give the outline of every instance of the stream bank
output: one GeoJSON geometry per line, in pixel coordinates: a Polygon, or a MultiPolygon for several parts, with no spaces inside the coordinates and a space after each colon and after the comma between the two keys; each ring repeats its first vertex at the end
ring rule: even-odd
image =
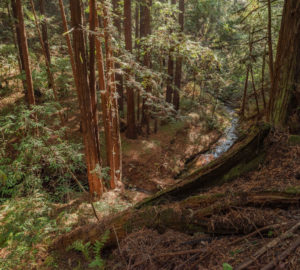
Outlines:
{"type": "Polygon", "coordinates": [[[190,161],[201,158],[207,159],[212,157],[216,158],[229,149],[235,141],[237,137],[236,130],[238,119],[233,110],[229,108],[220,106],[216,114],[217,122],[213,128],[211,127],[210,112],[207,108],[204,109],[199,107],[190,112],[181,120],[161,126],[157,134],[151,134],[146,140],[140,139],[135,141],[122,138],[123,147],[123,153],[124,183],[129,195],[134,196],[133,200],[136,202],[148,196],[173,185],[177,182],[176,177],[186,168],[190,161]]]}

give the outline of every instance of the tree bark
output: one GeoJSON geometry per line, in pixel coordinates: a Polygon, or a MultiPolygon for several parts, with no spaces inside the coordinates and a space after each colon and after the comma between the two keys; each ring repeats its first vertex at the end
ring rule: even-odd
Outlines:
{"type": "MultiPolygon", "coordinates": [[[[46,54],[49,64],[51,64],[51,57],[49,44],[48,37],[47,22],[45,8],[45,1],[43,0],[39,0],[40,13],[43,17],[43,20],[41,24],[42,26],[42,38],[44,45],[46,53],[46,54]]],[[[50,85],[49,87],[51,87],[50,85]]]]}
{"type": "Polygon", "coordinates": [[[257,110],[258,115],[260,113],[259,106],[258,96],[255,84],[253,70],[252,65],[251,67],[251,76],[252,86],[255,98],[255,99],[257,110]]]}
{"type": "MultiPolygon", "coordinates": [[[[18,14],[16,4],[16,0],[11,0],[12,12],[12,16],[14,20],[14,23],[16,35],[16,41],[18,49],[20,63],[19,64],[20,74],[25,74],[25,67],[23,54],[22,50],[21,41],[20,25],[18,22],[18,14]]],[[[26,79],[22,79],[22,82],[25,93],[26,98],[27,100],[28,91],[26,85],[26,79]]]]}
{"type": "Polygon", "coordinates": [[[35,100],[33,84],[31,71],[30,66],[27,38],[25,27],[23,11],[22,6],[22,0],[15,0],[15,1],[13,5],[14,7],[15,5],[18,22],[17,21],[19,32],[20,38],[20,42],[19,46],[21,47],[23,62],[25,72],[26,76],[27,101],[30,109],[32,105],[35,105],[35,100]]]}
{"type": "Polygon", "coordinates": [[[266,47],[265,45],[263,57],[262,70],[262,71],[261,88],[263,101],[264,109],[265,111],[266,109],[266,98],[264,85],[265,81],[265,71],[266,55],[266,47]]]}
{"type": "Polygon", "coordinates": [[[186,166],[186,170],[181,173],[180,178],[183,180],[170,188],[160,192],[142,202],[137,205],[137,208],[150,204],[152,205],[164,200],[162,198],[168,198],[168,201],[175,201],[184,199],[198,192],[202,189],[220,184],[226,182],[231,181],[242,174],[256,168],[264,159],[264,149],[263,145],[264,139],[269,133],[270,127],[266,125],[251,128],[249,132],[248,136],[238,142],[227,152],[219,158],[199,169],[195,160],[186,166]]]}
{"type": "MultiPolygon", "coordinates": [[[[132,87],[131,87],[127,85],[126,87],[127,95],[127,124],[126,137],[130,139],[136,139],[137,137],[136,127],[135,122],[135,110],[134,93],[132,87]]],[[[132,39],[131,10],[131,0],[124,0],[124,28],[125,44],[125,48],[128,52],[132,53],[132,39]]],[[[127,82],[129,79],[131,70],[130,72],[129,68],[126,72],[126,76],[127,82]]]]}
{"type": "MultiPolygon", "coordinates": [[[[136,0],[135,3],[135,41],[136,59],[138,63],[140,60],[140,48],[139,41],[138,41],[140,37],[140,5],[138,0],[136,0]]],[[[140,91],[138,88],[137,93],[137,108],[136,121],[139,122],[140,120],[140,91]]]]}
{"type": "Polygon", "coordinates": [[[100,161],[100,142],[99,133],[98,122],[99,122],[97,105],[98,103],[97,99],[96,84],[95,63],[95,43],[96,38],[94,32],[95,34],[96,26],[96,21],[98,21],[97,13],[93,12],[93,8],[95,8],[95,0],[90,0],[89,3],[89,27],[91,32],[89,35],[89,84],[91,96],[91,102],[92,116],[95,130],[95,134],[97,137],[96,141],[97,145],[98,153],[98,158],[100,161]]]}
{"type": "Polygon", "coordinates": [[[300,121],[300,113],[299,109],[300,101],[300,86],[299,88],[300,79],[300,2],[296,0],[291,0],[289,1],[285,1],[283,12],[282,20],[278,43],[274,74],[274,78],[272,84],[272,88],[269,106],[269,118],[272,124],[276,127],[283,127],[287,125],[290,127],[291,131],[295,132],[300,129],[299,123],[300,121]]]}
{"type": "MultiPolygon", "coordinates": [[[[104,125],[105,138],[106,148],[106,158],[107,166],[111,167],[110,166],[112,160],[111,143],[112,137],[111,118],[111,114],[109,110],[108,99],[109,101],[109,94],[107,89],[105,73],[104,65],[104,61],[102,49],[102,44],[98,35],[95,40],[97,64],[98,70],[99,86],[101,101],[102,116],[102,120],[104,125]]],[[[93,3],[90,3],[93,12],[97,17],[97,5],[95,0],[89,0],[93,3]]],[[[96,20],[95,24],[96,30],[99,26],[99,22],[100,21],[96,20]]]]}
{"type": "Polygon", "coordinates": [[[172,103],[173,97],[173,88],[174,70],[174,63],[173,56],[174,50],[172,47],[169,51],[168,64],[168,77],[167,81],[166,98],[166,102],[171,103],[172,103]]]}
{"type": "Polygon", "coordinates": [[[241,110],[240,115],[241,113],[241,117],[244,117],[245,115],[245,108],[246,104],[247,92],[248,87],[249,73],[249,67],[247,66],[246,78],[245,81],[244,90],[242,103],[241,110]]]}
{"type": "MultiPolygon", "coordinates": [[[[152,4],[152,0],[142,0],[140,6],[140,38],[146,38],[146,37],[151,34],[151,17],[150,8],[152,4]]],[[[146,126],[146,133],[150,135],[150,114],[149,107],[147,104],[147,98],[145,97],[143,98],[142,111],[142,118],[141,122],[142,126],[146,126]]],[[[146,67],[150,68],[151,63],[150,62],[150,53],[146,45],[142,43],[142,51],[144,52],[143,65],[146,67]]],[[[145,92],[151,92],[151,86],[149,80],[149,78],[145,77],[147,78],[143,78],[146,86],[145,87],[145,92]]]]}
{"type": "MultiPolygon", "coordinates": [[[[158,231],[162,233],[168,229],[190,234],[202,232],[215,236],[216,235],[248,234],[264,228],[264,224],[255,224],[255,221],[251,221],[251,225],[247,227],[240,220],[231,224],[219,222],[211,225],[210,218],[222,213],[227,212],[234,207],[249,207],[254,208],[273,207],[284,208],[298,205],[300,198],[299,194],[291,194],[284,192],[265,192],[256,192],[228,194],[220,193],[204,196],[194,196],[182,201],[165,205],[145,206],[140,209],[128,209],[111,218],[106,219],[101,222],[85,225],[77,228],[71,232],[56,238],[51,245],[50,250],[60,250],[64,249],[77,240],[85,242],[95,242],[105,231],[109,231],[109,237],[105,244],[106,248],[112,248],[117,246],[118,242],[125,238],[129,234],[143,228],[150,228],[158,231]]],[[[244,222],[249,224],[249,217],[244,216],[244,222]]]]}
{"type": "MultiPolygon", "coordinates": [[[[31,3],[32,10],[34,17],[35,26],[36,26],[40,42],[45,60],[45,62],[48,78],[48,83],[49,87],[51,87],[53,92],[55,101],[59,104],[59,100],[57,92],[56,85],[54,80],[54,76],[51,70],[50,57],[49,46],[48,48],[48,53],[46,45],[47,46],[44,42],[44,36],[41,32],[40,30],[39,23],[35,10],[35,8],[33,0],[30,0],[30,5],[31,3]]],[[[61,122],[62,125],[64,125],[64,118],[60,110],[58,112],[61,122]]]]}
{"type": "Polygon", "coordinates": [[[121,142],[119,126],[119,116],[117,94],[115,79],[114,63],[113,59],[112,42],[111,34],[109,29],[110,19],[109,21],[110,15],[108,9],[102,0],[103,15],[104,37],[105,41],[106,57],[107,86],[108,96],[107,105],[108,103],[111,122],[111,143],[109,151],[111,151],[110,170],[110,185],[112,189],[121,184],[122,174],[121,146],[121,142]]]}
{"type": "MultiPolygon", "coordinates": [[[[120,5],[119,0],[112,0],[113,11],[115,16],[113,18],[113,23],[117,30],[117,33],[118,39],[121,39],[122,27],[122,22],[120,9],[120,5]]],[[[123,75],[122,75],[118,73],[115,74],[116,86],[119,97],[118,98],[118,103],[119,109],[120,111],[124,111],[124,88],[123,75]]],[[[118,69],[121,67],[120,66],[117,62],[115,65],[116,69],[118,69]]]]}
{"type": "Polygon", "coordinates": [[[93,195],[101,196],[103,189],[101,177],[97,174],[96,170],[100,168],[101,164],[99,157],[99,149],[96,149],[100,142],[97,142],[98,137],[95,131],[95,125],[93,117],[92,108],[91,94],[88,82],[88,77],[87,62],[85,44],[85,39],[82,27],[82,17],[80,0],[70,0],[71,19],[73,30],[73,39],[77,81],[78,85],[78,98],[81,115],[83,133],[83,137],[85,148],[85,152],[87,168],[87,173],[89,182],[90,192],[93,195]]]}

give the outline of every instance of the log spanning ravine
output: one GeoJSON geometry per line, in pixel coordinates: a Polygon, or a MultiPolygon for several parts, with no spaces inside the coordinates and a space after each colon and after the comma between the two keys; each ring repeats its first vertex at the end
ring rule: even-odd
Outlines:
{"type": "Polygon", "coordinates": [[[56,238],[50,248],[56,250],[61,248],[65,248],[76,240],[88,241],[92,242],[100,238],[105,231],[110,231],[110,237],[106,244],[107,247],[113,247],[128,234],[135,230],[146,227],[162,231],[168,228],[188,233],[192,233],[198,231],[211,232],[207,222],[207,218],[217,211],[226,209],[232,205],[254,205],[265,204],[266,200],[270,204],[283,203],[290,204],[299,203],[299,195],[292,197],[288,194],[271,194],[267,193],[251,194],[232,194],[229,199],[227,194],[215,194],[209,197],[201,195],[201,192],[209,188],[226,182],[231,181],[242,174],[254,169],[264,160],[265,150],[264,140],[268,135],[270,128],[268,125],[263,124],[253,127],[249,130],[247,135],[241,136],[229,150],[218,158],[199,169],[191,164],[189,170],[182,177],[180,181],[172,187],[157,193],[133,207],[97,223],[90,224],[77,228],[71,232],[56,238]]]}

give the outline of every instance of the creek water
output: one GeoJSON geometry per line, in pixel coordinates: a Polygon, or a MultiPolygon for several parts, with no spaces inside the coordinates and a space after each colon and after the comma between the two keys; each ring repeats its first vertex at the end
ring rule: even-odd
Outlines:
{"type": "Polygon", "coordinates": [[[214,147],[198,157],[197,160],[197,164],[198,162],[202,165],[204,165],[213,160],[217,158],[230,149],[230,147],[234,144],[238,137],[237,133],[238,119],[238,118],[234,110],[226,106],[226,110],[230,117],[230,125],[225,129],[224,134],[218,141],[214,146],[214,147]]]}

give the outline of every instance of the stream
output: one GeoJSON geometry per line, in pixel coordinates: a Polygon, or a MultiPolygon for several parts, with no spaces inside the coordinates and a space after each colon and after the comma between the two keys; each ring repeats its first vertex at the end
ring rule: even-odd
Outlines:
{"type": "Polygon", "coordinates": [[[195,162],[201,166],[203,166],[215,159],[219,157],[224,153],[229,150],[234,143],[235,143],[238,138],[237,132],[238,120],[239,120],[234,110],[227,106],[226,105],[225,109],[229,115],[231,120],[230,121],[230,125],[224,130],[224,134],[223,135],[217,142],[212,149],[211,149],[204,153],[200,155],[196,158],[198,160],[195,162]]]}

